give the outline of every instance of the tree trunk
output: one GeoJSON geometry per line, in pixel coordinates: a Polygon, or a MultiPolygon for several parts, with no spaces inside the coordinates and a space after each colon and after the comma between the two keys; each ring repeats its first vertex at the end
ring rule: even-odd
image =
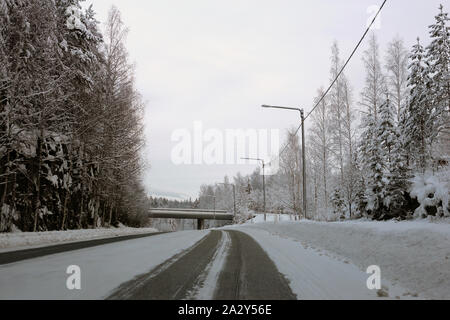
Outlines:
{"type": "Polygon", "coordinates": [[[112,217],[113,207],[112,202],[110,208],[109,212],[109,216],[108,223],[110,227],[111,225],[112,217]]]}
{"type": "MultiPolygon", "coordinates": [[[[70,186],[68,180],[67,182],[67,189],[65,193],[64,205],[63,212],[63,218],[61,228],[63,230],[65,230],[66,227],[65,226],[68,214],[68,210],[67,205],[69,199],[70,193],[70,186]]],[[[71,146],[69,146],[68,151],[68,157],[70,162],[69,167],[68,173],[69,177],[71,176],[73,169],[72,152],[71,153],[72,149],[71,146]]]]}
{"type": "MultiPolygon", "coordinates": [[[[10,168],[9,169],[10,155],[10,151],[8,147],[7,156],[7,166],[5,174],[5,180],[3,193],[1,198],[0,217],[0,226],[2,225],[2,221],[1,221],[3,214],[2,215],[3,207],[4,203],[6,202],[6,198],[8,186],[8,179],[10,168]]],[[[2,231],[1,229],[0,231],[2,231]]]]}
{"type": "Polygon", "coordinates": [[[35,183],[35,196],[34,203],[33,208],[34,206],[34,219],[33,232],[36,232],[37,230],[38,219],[40,206],[40,176],[42,164],[42,147],[44,139],[44,131],[42,125],[40,131],[40,136],[38,137],[37,144],[37,149],[36,151],[38,159],[38,165],[34,183],[35,183]]]}

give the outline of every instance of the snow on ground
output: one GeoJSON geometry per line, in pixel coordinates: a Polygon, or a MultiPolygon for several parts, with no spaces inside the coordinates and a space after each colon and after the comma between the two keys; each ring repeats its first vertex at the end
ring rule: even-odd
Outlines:
{"type": "Polygon", "coordinates": [[[158,230],[154,228],[132,228],[123,226],[118,228],[81,229],[81,230],[54,231],[40,232],[26,232],[4,233],[0,233],[0,252],[15,250],[52,244],[63,243],[86,240],[105,238],[135,234],[150,233],[157,232],[158,230]]]}
{"type": "Polygon", "coordinates": [[[293,240],[271,235],[268,231],[251,228],[241,229],[251,236],[262,246],[269,256],[275,263],[279,271],[284,274],[289,281],[290,287],[299,299],[364,299],[364,300],[392,298],[396,297],[405,298],[400,296],[406,290],[383,282],[382,290],[369,290],[366,285],[369,275],[363,272],[353,265],[332,258],[309,248],[302,246],[297,240],[293,240]],[[383,297],[384,293],[388,293],[389,297],[383,297]]]}
{"type": "MultiPolygon", "coordinates": [[[[256,238],[276,263],[280,271],[293,281],[293,286],[300,288],[305,285],[304,280],[296,277],[296,270],[290,269],[298,265],[299,270],[311,268],[312,277],[316,277],[320,271],[319,264],[309,262],[317,260],[315,256],[300,250],[300,242],[303,247],[315,249],[317,254],[324,254],[344,263],[351,263],[358,267],[367,280],[366,268],[371,265],[378,265],[381,269],[382,283],[389,287],[407,288],[402,294],[434,299],[450,299],[450,224],[445,220],[440,223],[432,223],[428,221],[378,222],[370,221],[323,222],[303,221],[254,223],[249,222],[243,225],[235,227],[250,234],[256,238]],[[266,240],[268,234],[272,236],[270,241],[266,240]],[[267,235],[261,236],[263,230],[267,235]]],[[[391,297],[397,295],[390,292],[391,297]]],[[[338,271],[340,266],[335,266],[338,271]]]]}
{"type": "Polygon", "coordinates": [[[144,238],[129,240],[83,249],[36,258],[4,265],[0,265],[0,299],[99,299],[107,297],[116,287],[140,274],[148,272],[155,267],[168,259],[193,245],[209,232],[205,231],[186,231],[156,235],[144,238]],[[81,290],[69,290],[66,286],[66,281],[69,276],[66,272],[68,265],[78,265],[81,270],[81,290]]]}
{"type": "Polygon", "coordinates": [[[267,213],[266,215],[266,219],[264,222],[264,214],[257,214],[251,219],[246,222],[247,223],[252,223],[271,222],[291,221],[295,221],[295,216],[290,214],[277,214],[267,213]]]}

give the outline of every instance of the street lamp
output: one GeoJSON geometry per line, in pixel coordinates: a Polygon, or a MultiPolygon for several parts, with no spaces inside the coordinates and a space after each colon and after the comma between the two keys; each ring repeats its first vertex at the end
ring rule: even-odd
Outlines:
{"type": "MultiPolygon", "coordinates": [[[[236,220],[236,200],[235,185],[231,183],[228,183],[232,186],[233,192],[233,211],[234,217],[236,220]]],[[[228,185],[225,183],[219,183],[221,182],[217,183],[217,184],[228,185]]]]}
{"type": "Polygon", "coordinates": [[[304,217],[306,218],[307,201],[306,196],[306,171],[305,150],[305,144],[304,123],[304,113],[303,109],[297,108],[286,107],[278,106],[266,105],[262,105],[263,108],[269,108],[282,109],[299,111],[301,120],[302,136],[302,164],[303,196],[303,209],[304,217]]]}
{"type": "Polygon", "coordinates": [[[240,159],[246,160],[250,160],[261,161],[262,163],[263,175],[263,207],[264,217],[264,221],[266,221],[266,204],[265,187],[265,171],[264,173],[265,167],[265,163],[263,159],[257,158],[242,158],[240,159]]]}

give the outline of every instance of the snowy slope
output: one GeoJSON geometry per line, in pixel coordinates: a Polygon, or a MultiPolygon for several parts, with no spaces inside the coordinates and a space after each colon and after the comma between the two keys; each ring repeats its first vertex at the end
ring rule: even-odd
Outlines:
{"type": "MultiPolygon", "coordinates": [[[[259,223],[248,223],[237,228],[249,233],[260,241],[266,251],[272,256],[280,270],[288,268],[286,263],[275,260],[284,258],[277,255],[277,251],[289,251],[293,242],[306,248],[312,248],[316,250],[316,254],[324,254],[341,261],[353,264],[358,267],[360,272],[365,272],[368,265],[378,265],[381,269],[381,277],[386,285],[407,288],[402,294],[418,295],[423,298],[450,299],[450,223],[431,223],[427,221],[387,222],[360,221],[327,223],[322,222],[300,221],[301,222],[259,223]],[[278,239],[290,240],[282,245],[278,239]],[[268,235],[272,236],[272,241],[265,241],[268,235]],[[260,235],[262,231],[266,233],[265,237],[260,235]]],[[[304,261],[314,261],[314,257],[304,252],[299,252],[298,248],[293,251],[291,259],[304,259],[304,261]]],[[[295,272],[290,275],[288,270],[284,270],[291,279],[295,272]]]]}
{"type": "Polygon", "coordinates": [[[182,232],[162,234],[140,239],[129,240],[63,253],[51,255],[4,265],[0,265],[0,299],[100,299],[105,297],[114,289],[124,282],[132,279],[136,276],[149,271],[155,267],[183,250],[188,248],[205,236],[208,231],[184,231],[182,232]],[[66,281],[69,275],[65,273],[69,265],[78,265],[81,269],[81,290],[67,290],[66,281]]]}

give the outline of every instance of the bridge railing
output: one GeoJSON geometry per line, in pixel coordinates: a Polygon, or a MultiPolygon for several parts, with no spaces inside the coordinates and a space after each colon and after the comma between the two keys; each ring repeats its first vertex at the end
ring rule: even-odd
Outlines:
{"type": "Polygon", "coordinates": [[[192,212],[211,212],[222,213],[226,213],[229,211],[225,210],[221,210],[203,209],[195,209],[187,208],[189,209],[181,208],[150,208],[150,211],[156,210],[159,211],[173,211],[192,212]]]}

